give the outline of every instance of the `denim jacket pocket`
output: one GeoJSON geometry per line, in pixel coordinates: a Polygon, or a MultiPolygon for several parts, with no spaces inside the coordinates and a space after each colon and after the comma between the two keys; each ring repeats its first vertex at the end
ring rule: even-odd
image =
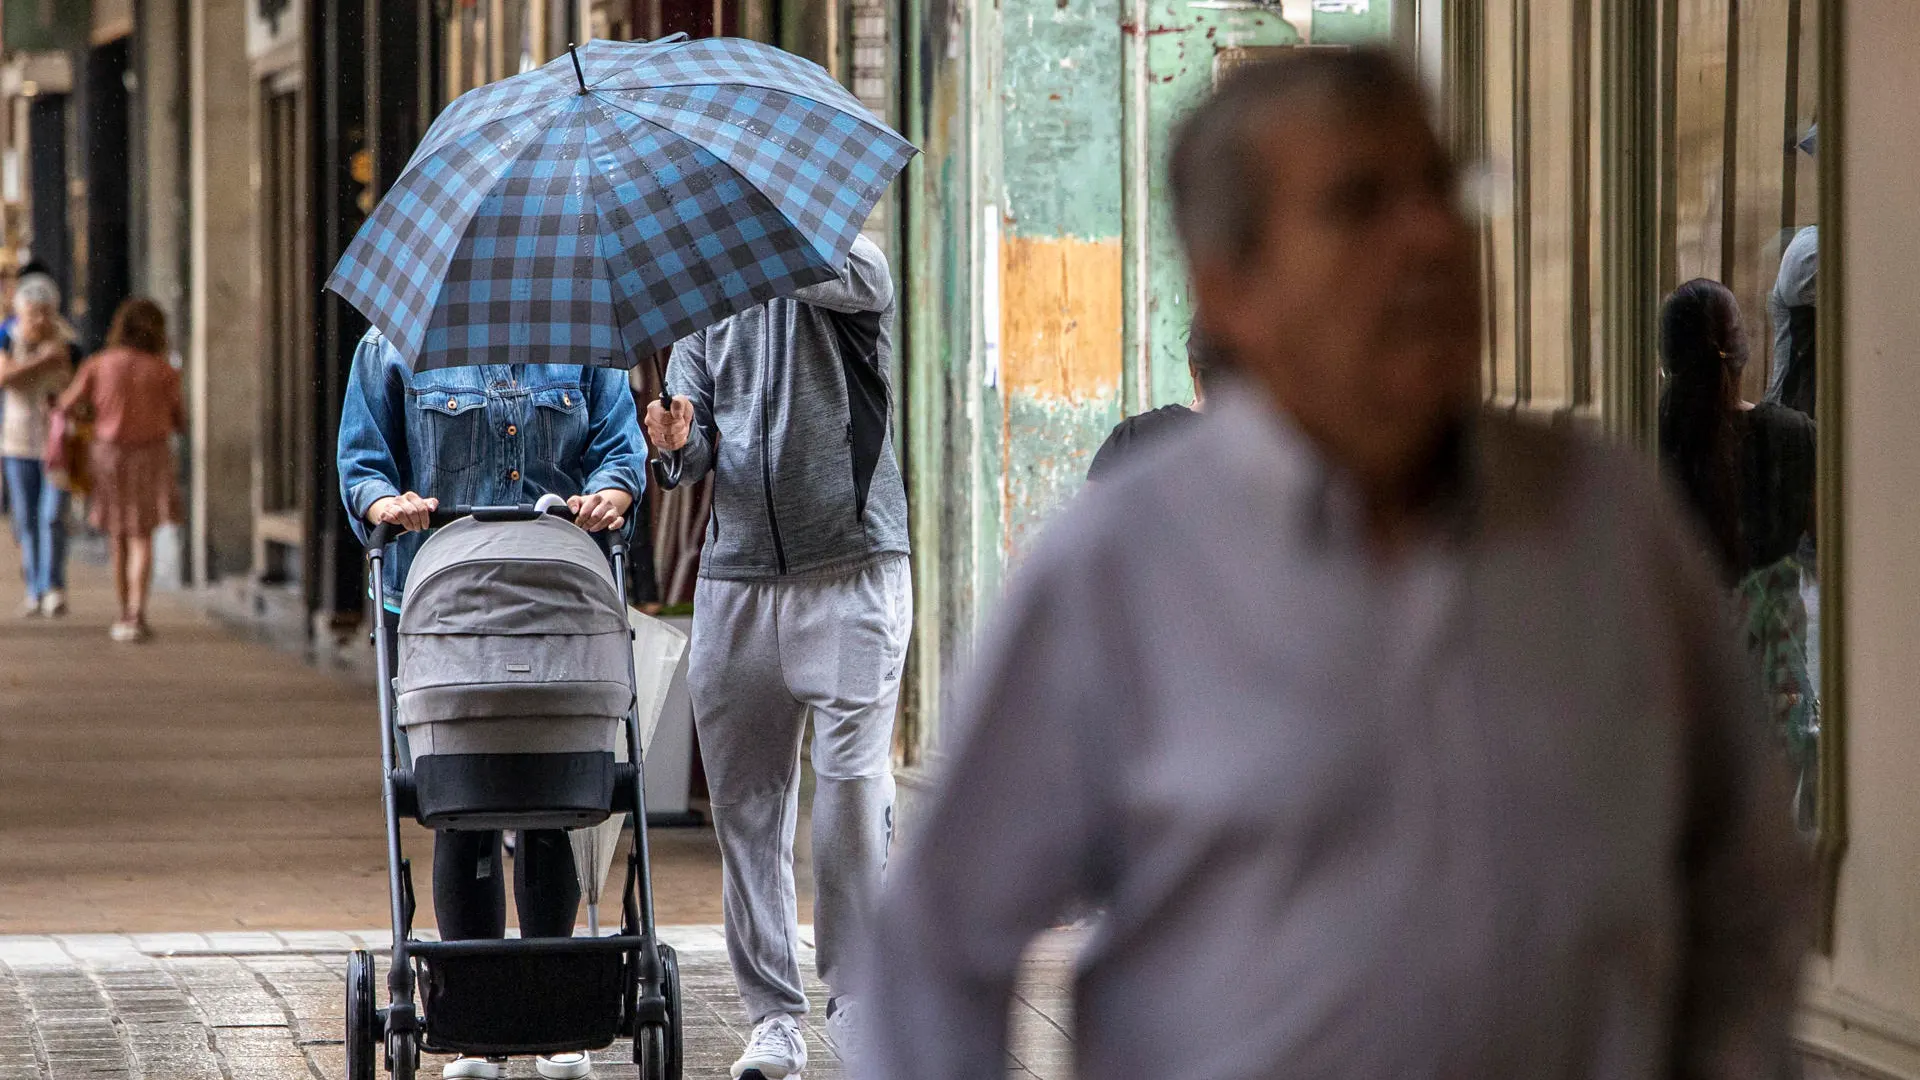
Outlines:
{"type": "Polygon", "coordinates": [[[542,389],[533,395],[532,436],[531,445],[543,460],[550,463],[577,461],[585,450],[589,426],[585,392],[576,385],[542,389]]]}
{"type": "Polygon", "coordinates": [[[416,419],[422,442],[419,464],[436,472],[454,473],[471,468],[479,461],[484,451],[487,437],[487,405],[484,393],[477,391],[422,389],[415,393],[416,419]]]}

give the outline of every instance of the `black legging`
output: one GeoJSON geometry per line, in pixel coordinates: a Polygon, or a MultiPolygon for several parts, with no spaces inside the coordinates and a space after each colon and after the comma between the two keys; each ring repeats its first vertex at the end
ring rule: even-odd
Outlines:
{"type": "MultiPolygon", "coordinates": [[[[442,940],[504,938],[506,915],[501,833],[497,831],[436,831],[432,887],[438,927],[442,940]]],[[[582,894],[565,830],[522,831],[516,846],[514,894],[523,937],[571,937],[582,894]]],[[[387,613],[386,639],[390,657],[397,658],[396,614],[387,613]]]]}
{"type": "MultiPolygon", "coordinates": [[[[435,834],[433,890],[439,933],[443,940],[503,938],[506,922],[504,880],[500,831],[440,831],[435,834]]],[[[514,895],[523,937],[567,937],[573,934],[581,893],[567,832],[558,829],[521,832],[515,850],[514,895]]]]}

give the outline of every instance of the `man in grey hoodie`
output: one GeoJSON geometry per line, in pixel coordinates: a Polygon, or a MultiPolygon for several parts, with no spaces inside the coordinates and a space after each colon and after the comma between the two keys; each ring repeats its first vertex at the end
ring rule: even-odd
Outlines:
{"type": "Polygon", "coordinates": [[[891,744],[898,690],[912,619],[905,494],[891,439],[889,379],[894,292],[886,260],[875,244],[860,238],[837,278],[744,312],[676,344],[667,375],[673,409],[652,403],[645,424],[656,451],[679,454],[683,482],[714,471],[713,513],[703,551],[691,643],[690,686],[724,868],[723,903],[732,970],[755,1033],[731,1075],[749,1080],[782,1080],[806,1065],[799,1020],[809,1009],[801,985],[793,853],[799,786],[799,754],[808,711],[813,715],[815,922],[819,974],[829,987],[827,1032],[843,1047],[858,1013],[844,995],[847,970],[885,860],[892,820],[891,744]]]}

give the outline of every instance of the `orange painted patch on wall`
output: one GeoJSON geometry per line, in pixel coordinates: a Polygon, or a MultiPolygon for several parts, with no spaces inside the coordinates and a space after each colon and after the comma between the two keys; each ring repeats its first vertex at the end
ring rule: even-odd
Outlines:
{"type": "Polygon", "coordinates": [[[1001,378],[1004,393],[1020,393],[1042,399],[1095,400],[1116,394],[1121,383],[1123,350],[1122,287],[1123,254],[1120,239],[1090,241],[1071,237],[1026,237],[1008,234],[1001,247],[1001,378]]]}

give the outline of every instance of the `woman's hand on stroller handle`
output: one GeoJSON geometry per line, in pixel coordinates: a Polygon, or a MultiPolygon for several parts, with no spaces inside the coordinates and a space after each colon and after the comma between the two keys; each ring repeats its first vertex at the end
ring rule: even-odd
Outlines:
{"type": "Polygon", "coordinates": [[[616,531],[624,527],[626,514],[635,500],[629,492],[615,488],[609,488],[590,494],[570,497],[566,502],[576,525],[589,532],[616,531]]]}
{"type": "Polygon", "coordinates": [[[376,500],[367,508],[366,517],[370,524],[396,526],[403,531],[421,531],[431,527],[431,515],[438,509],[439,500],[421,496],[415,492],[409,491],[401,495],[384,497],[376,500]]]}
{"type": "Polygon", "coordinates": [[[631,494],[619,489],[607,489],[587,495],[572,496],[564,500],[552,495],[543,496],[539,503],[495,506],[458,506],[442,509],[437,499],[425,498],[413,493],[378,500],[368,508],[367,517],[374,525],[367,542],[368,551],[384,549],[399,533],[437,529],[469,515],[484,520],[534,520],[545,515],[567,519],[589,533],[611,533],[616,542],[634,500],[631,494]]]}

